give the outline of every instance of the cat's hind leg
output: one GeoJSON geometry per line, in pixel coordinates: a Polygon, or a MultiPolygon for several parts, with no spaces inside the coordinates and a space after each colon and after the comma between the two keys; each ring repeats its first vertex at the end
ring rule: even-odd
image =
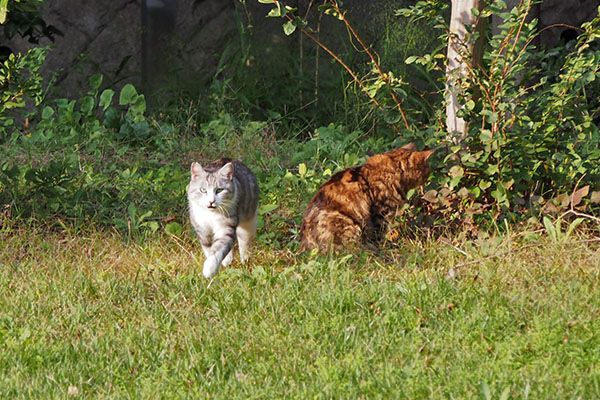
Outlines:
{"type": "Polygon", "coordinates": [[[232,262],[234,257],[234,253],[233,249],[229,251],[229,252],[225,257],[222,262],[221,265],[226,266],[230,265],[232,262]]]}
{"type": "Polygon", "coordinates": [[[240,222],[236,229],[236,234],[238,242],[239,251],[241,262],[245,263],[250,256],[251,255],[252,243],[256,235],[257,223],[257,217],[255,214],[253,217],[247,220],[240,222]]]}
{"type": "Polygon", "coordinates": [[[314,212],[307,218],[303,221],[302,242],[302,250],[318,249],[325,254],[330,251],[350,250],[358,244],[360,240],[362,230],[360,224],[349,216],[338,211],[320,210],[314,212]]]}

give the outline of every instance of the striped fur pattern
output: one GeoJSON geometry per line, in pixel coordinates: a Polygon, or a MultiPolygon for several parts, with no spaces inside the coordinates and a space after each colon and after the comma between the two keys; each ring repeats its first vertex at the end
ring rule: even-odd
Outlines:
{"type": "Polygon", "coordinates": [[[220,265],[227,266],[233,261],[233,246],[237,237],[240,259],[244,263],[247,259],[251,250],[251,245],[256,233],[257,209],[259,193],[257,181],[253,173],[241,162],[226,158],[221,158],[203,166],[197,162],[191,163],[191,178],[187,192],[191,223],[198,236],[205,255],[205,260],[203,266],[203,275],[207,278],[213,277],[217,272],[220,265]]]}
{"type": "Polygon", "coordinates": [[[318,249],[323,252],[331,250],[351,249],[366,241],[373,241],[385,226],[387,221],[395,217],[396,210],[405,203],[407,191],[425,183],[430,173],[427,160],[435,150],[417,151],[413,143],[383,154],[373,155],[364,165],[352,167],[334,174],[327,182],[320,187],[306,209],[301,227],[301,250],[318,249]]]}

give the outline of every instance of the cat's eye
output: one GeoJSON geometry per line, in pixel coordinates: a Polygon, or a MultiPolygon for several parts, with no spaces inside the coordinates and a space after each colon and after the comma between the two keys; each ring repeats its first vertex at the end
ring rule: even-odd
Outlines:
{"type": "Polygon", "coordinates": [[[226,189],[222,188],[217,188],[216,191],[217,195],[218,194],[224,191],[226,189]]]}
{"type": "Polygon", "coordinates": [[[202,193],[206,193],[207,192],[206,188],[203,187],[198,190],[202,193]]]}

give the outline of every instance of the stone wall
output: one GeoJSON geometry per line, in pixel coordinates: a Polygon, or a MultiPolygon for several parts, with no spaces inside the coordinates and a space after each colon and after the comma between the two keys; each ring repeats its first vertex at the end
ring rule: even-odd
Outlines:
{"type": "MultiPolygon", "coordinates": [[[[87,89],[86,76],[96,72],[105,73],[105,80],[109,83],[120,78],[132,79],[134,82],[139,81],[141,24],[139,22],[141,0],[55,0],[48,2],[44,13],[46,22],[55,26],[64,33],[64,36],[56,36],[54,46],[46,61],[43,71],[48,75],[58,71],[58,83],[66,94],[74,94],[87,89]],[[118,77],[114,76],[123,60],[128,60],[118,77]]],[[[13,50],[24,52],[31,45],[26,41],[16,37],[9,45],[13,50]]],[[[53,44],[46,39],[42,44],[53,44]]]]}
{"type": "MultiPolygon", "coordinates": [[[[264,18],[270,7],[255,0],[247,0],[245,6],[238,0],[49,0],[44,13],[46,22],[55,26],[63,32],[64,36],[57,36],[54,49],[50,54],[44,69],[46,76],[58,71],[58,84],[63,95],[71,96],[87,91],[87,76],[100,71],[105,76],[104,85],[116,88],[128,81],[141,88],[145,79],[151,86],[162,85],[156,76],[176,76],[184,82],[201,82],[210,78],[227,43],[236,39],[237,32],[236,11],[243,21],[250,14],[255,32],[262,32],[258,37],[281,41],[281,19],[264,18]],[[170,2],[173,15],[172,24],[159,27],[157,36],[156,21],[142,18],[144,8],[159,6],[170,2]]],[[[546,0],[534,10],[542,27],[562,23],[577,26],[597,15],[598,0],[546,0]]],[[[391,3],[384,0],[371,0],[368,4],[361,0],[346,0],[343,5],[351,11],[356,10],[352,16],[356,26],[367,28],[373,19],[368,10],[389,9],[391,3]]],[[[541,44],[551,46],[559,41],[561,34],[566,28],[556,27],[544,31],[540,37],[541,44]]],[[[16,38],[7,44],[15,51],[25,51],[31,45],[24,40],[16,38]]],[[[300,0],[300,5],[306,9],[311,0],[300,0]]],[[[508,0],[509,6],[518,0],[508,0]]],[[[160,21],[161,13],[155,15],[160,21]]]]}
{"type": "MultiPolygon", "coordinates": [[[[54,43],[44,39],[41,44],[52,44],[55,48],[50,52],[43,70],[45,76],[58,72],[58,84],[63,95],[72,96],[87,90],[87,76],[100,71],[104,76],[104,86],[119,87],[128,81],[141,88],[143,81],[143,55],[149,66],[146,71],[150,74],[157,71],[164,71],[167,61],[179,57],[183,64],[193,65],[196,72],[216,65],[225,39],[235,27],[234,20],[234,0],[178,0],[174,24],[168,43],[143,31],[142,0],[52,0],[47,2],[44,17],[47,23],[53,25],[63,32],[63,36],[56,36],[54,43]],[[164,46],[172,46],[177,41],[179,46],[164,50],[164,46]],[[178,57],[169,57],[164,54],[171,51],[178,57]],[[144,39],[148,39],[147,46],[143,47],[144,39]]],[[[14,38],[6,44],[14,51],[25,52],[31,44],[20,38],[14,38]]],[[[160,0],[145,0],[145,5],[149,3],[160,3],[160,0]]]]}

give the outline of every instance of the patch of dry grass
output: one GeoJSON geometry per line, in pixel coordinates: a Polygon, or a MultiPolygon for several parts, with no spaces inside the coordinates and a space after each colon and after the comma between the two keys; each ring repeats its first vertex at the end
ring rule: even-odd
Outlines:
{"type": "Polygon", "coordinates": [[[506,392],[511,398],[592,398],[600,396],[600,324],[600,246],[591,233],[572,238],[570,243],[551,244],[543,232],[522,233],[460,242],[440,239],[405,241],[377,256],[366,254],[341,256],[334,259],[295,254],[288,250],[273,251],[260,243],[250,266],[236,264],[220,272],[212,284],[201,277],[201,250],[194,237],[186,232],[180,238],[166,235],[127,244],[116,233],[100,230],[53,232],[33,226],[1,230],[0,237],[0,355],[0,396],[4,398],[65,397],[69,387],[76,387],[80,396],[98,398],[144,397],[299,398],[318,396],[342,398],[412,398],[435,397],[472,398],[489,391],[494,399],[506,392]]]}

